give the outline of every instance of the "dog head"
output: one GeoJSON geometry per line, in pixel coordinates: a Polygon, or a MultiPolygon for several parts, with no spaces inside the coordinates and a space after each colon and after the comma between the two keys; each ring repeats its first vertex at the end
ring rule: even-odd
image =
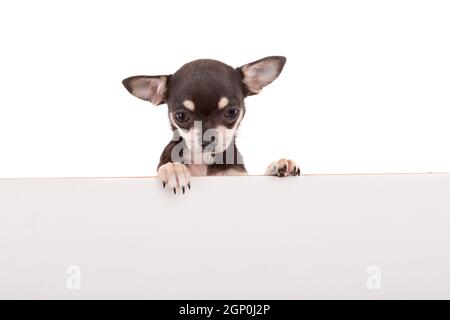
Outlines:
{"type": "Polygon", "coordinates": [[[181,136],[190,150],[198,150],[203,153],[216,153],[223,152],[233,142],[237,129],[245,114],[244,97],[256,94],[278,77],[282,70],[286,61],[285,57],[277,56],[272,56],[261,59],[238,68],[234,68],[219,61],[206,59],[197,60],[187,63],[172,75],[148,76],[134,76],[123,80],[123,85],[132,95],[156,105],[167,103],[171,128],[181,136]]]}

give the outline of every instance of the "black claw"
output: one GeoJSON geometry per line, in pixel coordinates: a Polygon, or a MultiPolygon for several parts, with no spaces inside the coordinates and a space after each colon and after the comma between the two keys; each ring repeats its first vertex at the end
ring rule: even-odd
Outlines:
{"type": "Polygon", "coordinates": [[[187,185],[190,190],[191,188],[191,186],[189,182],[187,185]]]}
{"type": "Polygon", "coordinates": [[[166,184],[167,183],[163,182],[163,188],[165,188],[166,184]]]}
{"type": "Polygon", "coordinates": [[[182,190],[183,194],[185,194],[185,187],[183,185],[182,190]]]}
{"type": "Polygon", "coordinates": [[[175,195],[176,193],[176,188],[173,188],[173,191],[175,195]]]}

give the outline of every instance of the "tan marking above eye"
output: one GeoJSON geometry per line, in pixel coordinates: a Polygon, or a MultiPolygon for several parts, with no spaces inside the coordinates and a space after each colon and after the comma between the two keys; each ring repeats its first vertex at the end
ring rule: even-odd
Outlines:
{"type": "Polygon", "coordinates": [[[195,109],[195,104],[190,100],[186,100],[183,102],[183,106],[189,110],[192,111],[196,110],[195,109]]]}
{"type": "Polygon", "coordinates": [[[218,104],[218,108],[221,109],[225,108],[227,106],[229,102],[228,98],[224,97],[223,97],[219,100],[218,104]]]}

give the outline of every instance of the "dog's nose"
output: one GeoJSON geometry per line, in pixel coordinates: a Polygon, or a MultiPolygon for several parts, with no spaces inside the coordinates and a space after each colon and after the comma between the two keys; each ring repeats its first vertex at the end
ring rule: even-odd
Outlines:
{"type": "Polygon", "coordinates": [[[209,145],[211,144],[215,141],[215,137],[213,135],[208,142],[208,140],[202,140],[202,147],[205,148],[209,145]]]}

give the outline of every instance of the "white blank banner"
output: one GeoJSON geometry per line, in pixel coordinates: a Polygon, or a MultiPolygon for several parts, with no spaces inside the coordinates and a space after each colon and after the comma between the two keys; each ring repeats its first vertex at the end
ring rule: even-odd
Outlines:
{"type": "Polygon", "coordinates": [[[407,174],[403,175],[314,175],[283,179],[272,177],[215,177],[193,178],[191,190],[184,196],[163,189],[160,181],[154,178],[20,179],[0,180],[0,298],[26,298],[90,299],[99,298],[149,299],[286,299],[335,298],[339,299],[450,298],[450,174],[407,174]]]}

